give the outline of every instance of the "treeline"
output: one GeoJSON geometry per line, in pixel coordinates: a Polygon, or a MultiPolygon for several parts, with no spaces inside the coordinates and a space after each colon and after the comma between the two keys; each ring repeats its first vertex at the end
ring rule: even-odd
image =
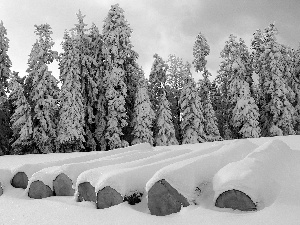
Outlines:
{"type": "Polygon", "coordinates": [[[210,72],[206,68],[210,47],[204,35],[200,32],[196,38],[193,49],[193,60],[191,64],[174,55],[170,55],[166,61],[156,54],[149,77],[145,78],[143,70],[137,63],[138,53],[134,51],[131,41],[132,30],[124,16],[124,12],[118,4],[111,6],[103,25],[102,32],[94,24],[88,29],[80,10],[77,16],[78,21],[74,28],[65,32],[62,44],[63,52],[59,54],[52,50],[54,43],[51,37],[52,33],[50,24],[35,25],[36,41],[33,45],[28,61],[27,75],[21,78],[18,73],[10,70],[12,64],[7,54],[9,43],[6,30],[1,21],[0,28],[0,154],[19,154],[80,151],[104,151],[143,142],[148,142],[156,146],[206,142],[226,139],[249,138],[268,136],[298,134],[300,129],[300,94],[299,90],[300,62],[300,49],[294,50],[276,41],[277,31],[273,23],[263,30],[257,30],[253,37],[250,51],[243,40],[231,34],[221,53],[222,61],[216,78],[212,81],[210,72]],[[58,60],[60,69],[59,82],[47,68],[54,60],[58,60]],[[196,83],[191,74],[192,64],[196,72],[201,73],[202,78],[196,83]],[[254,73],[258,78],[258,82],[253,81],[254,73]],[[57,86],[61,82],[61,89],[57,86]]]}

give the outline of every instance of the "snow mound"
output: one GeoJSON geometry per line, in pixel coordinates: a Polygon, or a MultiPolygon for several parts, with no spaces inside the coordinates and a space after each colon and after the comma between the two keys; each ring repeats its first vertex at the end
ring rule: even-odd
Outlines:
{"type": "MultiPolygon", "coordinates": [[[[73,184],[73,188],[75,188],[75,184],[78,176],[83,172],[91,169],[109,165],[114,165],[148,157],[159,153],[160,152],[150,150],[138,151],[139,150],[130,151],[109,156],[84,162],[79,163],[75,163],[65,164],[61,166],[54,166],[45,168],[36,172],[32,176],[29,180],[29,184],[27,188],[28,189],[31,183],[38,180],[42,181],[45,184],[52,188],[53,182],[59,174],[63,173],[71,179],[73,184]]],[[[170,151],[168,150],[162,150],[161,152],[170,151]]]]}
{"type": "Polygon", "coordinates": [[[102,152],[91,152],[82,156],[80,156],[69,158],[66,159],[53,161],[40,163],[36,163],[24,164],[12,169],[12,174],[14,175],[19,172],[25,172],[25,173],[29,179],[34,173],[35,173],[45,168],[52,167],[56,167],[61,166],[65,164],[76,163],[83,162],[105,157],[111,156],[130,151],[141,150],[153,150],[153,148],[150,144],[146,143],[141,143],[143,144],[134,145],[129,147],[116,149],[112,151],[102,152]]]}
{"type": "Polygon", "coordinates": [[[98,181],[95,187],[95,191],[97,192],[107,186],[109,186],[114,189],[118,192],[123,196],[130,195],[130,193],[134,193],[138,192],[140,193],[144,193],[146,184],[151,177],[160,169],[171,164],[176,163],[183,160],[189,159],[218,150],[222,144],[220,143],[215,143],[213,144],[205,145],[198,149],[193,151],[189,150],[180,151],[176,150],[173,150],[175,154],[170,154],[162,156],[157,160],[156,159],[153,163],[149,162],[151,164],[143,164],[139,166],[127,168],[112,170],[98,178],[98,181]]]}
{"type": "Polygon", "coordinates": [[[85,171],[78,176],[76,186],[76,190],[80,183],[89,182],[94,188],[102,177],[108,177],[116,171],[117,171],[128,168],[132,168],[157,162],[157,161],[180,155],[186,153],[191,152],[191,150],[189,149],[179,149],[181,150],[177,150],[171,151],[165,150],[166,152],[157,151],[158,154],[153,154],[153,155],[146,158],[135,160],[129,162],[106,166],[101,167],[85,171]]]}
{"type": "Polygon", "coordinates": [[[147,193],[153,185],[158,181],[164,179],[189,201],[191,203],[195,202],[197,197],[196,189],[201,189],[202,194],[205,190],[200,188],[204,186],[203,185],[207,186],[207,184],[211,183],[214,175],[220,169],[229,163],[237,161],[242,159],[255,149],[257,146],[245,138],[244,140],[237,140],[230,142],[228,142],[218,150],[208,154],[202,155],[198,157],[192,158],[175,163],[165,167],[155,173],[153,177],[147,182],[146,187],[147,193]]]}
{"type": "Polygon", "coordinates": [[[278,140],[271,140],[261,145],[243,159],[239,161],[230,163],[218,171],[213,178],[213,188],[215,192],[214,201],[218,198],[219,195],[226,191],[234,189],[241,191],[247,194],[257,206],[258,210],[271,205],[278,196],[282,188],[282,184],[291,182],[288,181],[289,168],[288,166],[291,161],[294,154],[288,145],[282,141],[278,140]]]}

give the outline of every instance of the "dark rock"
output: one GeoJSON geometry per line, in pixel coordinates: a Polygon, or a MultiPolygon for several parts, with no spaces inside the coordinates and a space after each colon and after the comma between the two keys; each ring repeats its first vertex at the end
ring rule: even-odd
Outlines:
{"type": "Polygon", "coordinates": [[[36,181],[32,182],[29,188],[28,195],[30,198],[39,199],[45,198],[53,196],[53,192],[49,186],[44,184],[43,182],[38,180],[39,181],[36,181]]]}
{"type": "Polygon", "coordinates": [[[129,195],[124,196],[124,203],[125,201],[127,202],[131,205],[134,205],[140,203],[142,199],[143,193],[137,192],[135,192],[129,195]]]}
{"type": "Polygon", "coordinates": [[[216,201],[215,206],[221,208],[231,208],[235,210],[248,211],[255,211],[258,209],[257,208],[256,204],[252,201],[250,197],[244,193],[238,190],[233,190],[235,189],[226,191],[219,195],[219,196],[216,201]]]}
{"type": "Polygon", "coordinates": [[[59,174],[53,182],[53,186],[54,192],[56,196],[73,196],[75,192],[75,191],[72,187],[72,181],[66,174],[62,173],[60,174],[59,174]]]}
{"type": "Polygon", "coordinates": [[[95,188],[88,182],[83,182],[85,183],[80,183],[78,186],[78,192],[77,201],[81,202],[84,201],[91,201],[96,203],[96,197],[95,188]]]}
{"type": "Polygon", "coordinates": [[[161,216],[170,215],[168,214],[176,213],[180,211],[182,206],[185,207],[189,205],[187,199],[183,196],[166,181],[165,180],[161,180],[157,182],[150,188],[150,189],[148,193],[148,207],[152,215],[161,216]]]}
{"type": "Polygon", "coordinates": [[[3,193],[3,189],[0,181],[0,197],[3,193]]]}
{"type": "Polygon", "coordinates": [[[16,188],[21,188],[26,189],[28,184],[28,179],[27,175],[23,172],[19,172],[17,173],[16,173],[11,181],[11,185],[16,188]]]}
{"type": "Polygon", "coordinates": [[[107,186],[102,189],[103,190],[98,191],[97,196],[97,208],[100,209],[108,208],[112,206],[117,205],[123,202],[123,199],[120,193],[119,193],[115,190],[112,188],[108,186],[107,186]]]}

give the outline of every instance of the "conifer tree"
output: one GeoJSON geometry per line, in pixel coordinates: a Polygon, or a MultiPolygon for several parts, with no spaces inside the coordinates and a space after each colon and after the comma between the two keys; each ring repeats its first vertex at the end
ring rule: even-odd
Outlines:
{"type": "Polygon", "coordinates": [[[7,99],[6,93],[8,92],[8,80],[10,73],[11,62],[9,57],[7,53],[8,52],[9,44],[9,40],[6,35],[7,35],[7,32],[5,27],[4,26],[2,21],[1,20],[0,27],[0,132],[0,155],[9,153],[10,148],[9,143],[9,139],[11,135],[11,131],[9,122],[9,118],[10,114],[7,99]]]}
{"type": "Polygon", "coordinates": [[[298,134],[300,134],[300,44],[298,48],[295,52],[294,50],[293,59],[293,64],[294,71],[293,69],[293,74],[292,79],[293,77],[292,84],[293,90],[295,94],[295,117],[296,124],[295,125],[295,132],[298,134]]]}
{"type": "Polygon", "coordinates": [[[181,138],[180,117],[180,108],[179,103],[180,93],[182,89],[184,82],[184,67],[183,60],[180,58],[174,55],[169,55],[169,57],[167,61],[168,67],[168,69],[166,75],[166,86],[168,94],[168,99],[170,103],[171,110],[174,123],[174,126],[176,135],[176,139],[181,143],[181,138]]]}
{"type": "MultiPolygon", "coordinates": [[[[97,112],[98,102],[99,97],[98,95],[97,76],[103,76],[99,72],[99,51],[102,47],[102,43],[100,35],[98,30],[94,24],[90,30],[86,28],[87,24],[84,23],[85,14],[83,16],[80,10],[77,14],[76,13],[78,22],[75,26],[71,31],[74,35],[73,34],[74,43],[76,47],[78,56],[79,72],[81,87],[81,91],[83,99],[84,117],[85,121],[84,125],[85,139],[85,151],[93,151],[97,149],[97,144],[95,136],[96,124],[96,117],[95,112],[97,112]],[[96,43],[100,45],[96,47],[96,43]]],[[[101,55],[102,50],[100,50],[101,55]]]]}
{"type": "Polygon", "coordinates": [[[61,107],[59,113],[60,117],[57,129],[57,141],[59,145],[60,152],[79,151],[83,148],[84,136],[84,114],[83,97],[81,93],[80,73],[79,60],[79,55],[78,50],[74,41],[66,31],[64,35],[64,40],[62,46],[64,52],[60,54],[60,60],[59,64],[60,68],[60,79],[62,83],[61,91],[59,97],[61,107]]]}
{"type": "Polygon", "coordinates": [[[276,36],[278,32],[274,24],[270,24],[263,32],[259,30],[255,32],[253,41],[252,42],[252,47],[255,51],[254,56],[254,61],[256,72],[259,77],[259,82],[262,96],[261,97],[261,111],[262,135],[265,136],[288,135],[296,133],[295,132],[293,127],[295,122],[294,120],[295,110],[292,104],[295,97],[294,93],[289,86],[288,81],[291,71],[290,66],[289,53],[287,48],[276,41],[276,36]]]}
{"type": "Polygon", "coordinates": [[[182,140],[182,144],[188,144],[199,143],[205,142],[206,136],[204,132],[204,121],[202,105],[196,88],[196,85],[192,77],[191,78],[190,66],[188,63],[186,66],[185,83],[181,92],[180,98],[181,116],[181,126],[183,139],[182,140]]]}
{"type": "Polygon", "coordinates": [[[252,83],[252,71],[250,55],[248,51],[247,47],[242,39],[236,40],[236,36],[230,34],[229,39],[226,43],[224,48],[221,53],[221,56],[223,60],[221,63],[219,73],[219,78],[221,82],[221,85],[226,92],[223,93],[225,98],[226,103],[224,109],[223,113],[226,117],[227,128],[232,132],[226,132],[234,135],[230,138],[240,138],[240,127],[235,125],[233,122],[233,109],[235,108],[238,101],[243,96],[240,96],[240,91],[243,87],[243,85],[246,85],[250,92],[250,86],[252,83]]]}
{"type": "Polygon", "coordinates": [[[139,82],[139,84],[135,99],[135,107],[132,124],[133,128],[133,134],[134,138],[132,142],[133,145],[136,144],[140,143],[147,142],[153,145],[153,137],[152,126],[155,115],[153,109],[152,110],[150,99],[148,94],[147,85],[145,78],[141,78],[139,82]]]}
{"type": "Polygon", "coordinates": [[[221,139],[217,125],[217,120],[214,110],[212,106],[211,97],[211,83],[209,79],[210,74],[206,68],[207,61],[206,58],[210,52],[210,48],[204,35],[200,32],[197,36],[194,44],[193,51],[194,60],[193,62],[196,72],[202,72],[203,79],[199,81],[199,91],[200,97],[203,107],[204,125],[204,129],[206,136],[207,141],[221,140],[221,139]]]}
{"type": "Polygon", "coordinates": [[[132,59],[132,46],[130,38],[132,32],[125,18],[123,9],[120,8],[118,4],[112,5],[104,22],[103,31],[103,53],[105,58],[104,67],[105,74],[104,79],[105,96],[108,104],[107,119],[107,127],[105,136],[108,141],[109,148],[112,149],[120,147],[127,146],[128,142],[124,140],[124,135],[123,130],[128,124],[128,117],[125,106],[127,94],[127,86],[125,82],[126,71],[124,67],[127,62],[132,59]]]}
{"type": "Polygon", "coordinates": [[[177,145],[178,141],[176,140],[174,126],[172,121],[172,117],[170,107],[170,105],[166,97],[166,93],[164,91],[159,102],[160,102],[158,110],[157,115],[156,125],[158,129],[158,132],[155,137],[155,142],[156,146],[160,146],[177,145]]]}
{"type": "Polygon", "coordinates": [[[239,128],[239,134],[240,134],[242,138],[258,138],[260,137],[259,116],[259,111],[257,106],[255,103],[254,99],[251,97],[250,92],[249,84],[248,83],[244,81],[245,82],[241,85],[240,94],[240,95],[236,104],[233,110],[233,126],[239,128]]]}
{"type": "Polygon", "coordinates": [[[10,95],[10,99],[12,99],[15,110],[11,117],[11,121],[13,133],[12,144],[12,149],[13,149],[12,153],[16,154],[20,154],[33,153],[32,149],[33,141],[33,125],[31,117],[31,109],[24,95],[24,90],[22,86],[18,81],[16,76],[12,76],[9,84],[9,88],[11,92],[10,95]]]}
{"type": "Polygon", "coordinates": [[[99,31],[95,24],[93,24],[90,31],[89,37],[91,38],[91,47],[90,45],[91,51],[92,60],[91,68],[90,72],[92,76],[91,76],[97,85],[97,91],[93,92],[97,94],[93,106],[93,110],[95,118],[94,123],[90,124],[90,129],[93,133],[94,140],[97,144],[97,150],[104,151],[107,149],[107,143],[105,138],[106,120],[106,114],[107,102],[105,96],[105,91],[103,81],[104,83],[104,73],[103,64],[104,56],[102,51],[103,41],[102,36],[99,31]]]}
{"type": "Polygon", "coordinates": [[[168,69],[168,66],[166,62],[157,54],[153,55],[154,59],[155,59],[153,63],[149,77],[149,91],[151,103],[155,113],[157,113],[159,107],[158,107],[160,103],[159,101],[161,96],[165,91],[167,77],[166,73],[168,69]]]}
{"type": "Polygon", "coordinates": [[[46,24],[38,25],[40,26],[35,25],[35,32],[38,37],[38,39],[33,46],[28,63],[29,68],[27,70],[32,81],[32,89],[30,93],[30,98],[32,102],[33,112],[33,138],[37,152],[46,153],[53,152],[55,149],[56,127],[57,123],[56,119],[57,107],[58,89],[57,84],[58,82],[48,69],[47,63],[48,64],[52,63],[54,59],[57,59],[57,52],[50,49],[55,45],[50,35],[52,34],[50,25],[46,24]]]}

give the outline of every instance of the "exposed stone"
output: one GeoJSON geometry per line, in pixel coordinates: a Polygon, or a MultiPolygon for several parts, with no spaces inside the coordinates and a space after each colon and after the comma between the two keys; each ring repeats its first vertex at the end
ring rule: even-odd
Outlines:
{"type": "Polygon", "coordinates": [[[129,195],[124,196],[124,203],[125,201],[127,202],[131,205],[134,205],[140,203],[142,199],[143,193],[137,192],[135,192],[129,195]]]}
{"type": "Polygon", "coordinates": [[[85,183],[80,183],[78,186],[78,192],[77,201],[81,202],[84,201],[91,201],[96,203],[96,197],[95,188],[88,182],[83,182],[85,183]]]}
{"type": "Polygon", "coordinates": [[[23,172],[19,172],[17,173],[16,173],[11,181],[11,185],[16,188],[21,188],[26,189],[28,184],[28,179],[27,175],[23,172]]]}
{"type": "Polygon", "coordinates": [[[123,202],[123,199],[120,193],[119,193],[114,189],[108,186],[107,186],[102,189],[103,190],[98,191],[97,196],[97,208],[100,209],[108,208],[112,206],[117,205],[123,202]]]}
{"type": "Polygon", "coordinates": [[[54,192],[56,196],[73,196],[75,192],[75,191],[72,187],[72,181],[66,174],[62,173],[60,174],[59,174],[53,182],[53,186],[54,192]]]}
{"type": "Polygon", "coordinates": [[[3,189],[0,181],[0,197],[3,193],[3,189]]]}
{"type": "Polygon", "coordinates": [[[183,196],[166,181],[165,180],[161,180],[157,182],[150,188],[150,189],[148,193],[148,207],[152,215],[161,216],[170,215],[168,214],[176,213],[180,211],[182,206],[185,207],[189,205],[187,199],[183,196]]]}
{"type": "Polygon", "coordinates": [[[53,192],[49,186],[44,184],[43,182],[38,180],[31,183],[28,193],[28,195],[30,198],[39,199],[45,198],[53,196],[53,192]]]}
{"type": "Polygon", "coordinates": [[[244,193],[238,190],[233,190],[235,189],[226,191],[219,195],[219,196],[216,201],[215,206],[221,208],[231,208],[235,210],[248,211],[253,211],[257,210],[256,204],[252,201],[250,197],[244,193]]]}

